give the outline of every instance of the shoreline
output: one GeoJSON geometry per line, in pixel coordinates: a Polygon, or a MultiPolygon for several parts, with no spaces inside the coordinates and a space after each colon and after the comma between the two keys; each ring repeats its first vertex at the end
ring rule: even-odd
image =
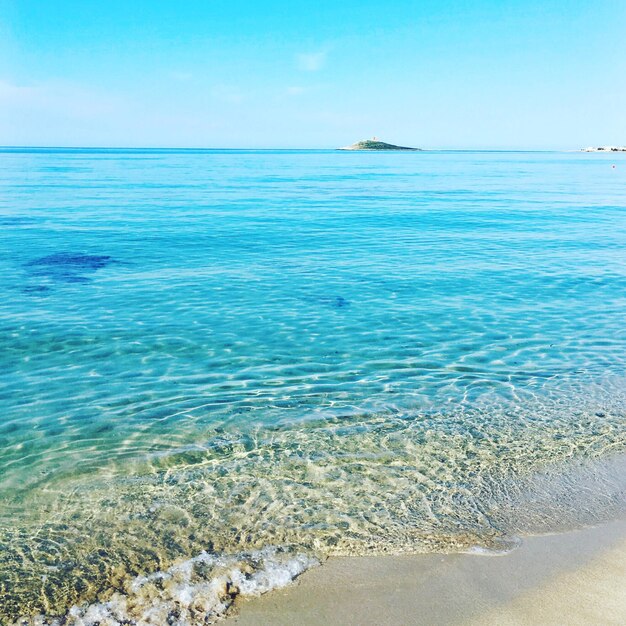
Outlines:
{"type": "Polygon", "coordinates": [[[363,557],[331,557],[319,567],[305,572],[296,583],[256,598],[237,598],[234,611],[225,619],[235,626],[259,626],[270,623],[274,626],[331,624],[345,626],[416,624],[464,624],[468,626],[537,625],[626,624],[626,517],[602,525],[559,534],[524,537],[520,547],[506,554],[490,555],[466,553],[363,557]]]}

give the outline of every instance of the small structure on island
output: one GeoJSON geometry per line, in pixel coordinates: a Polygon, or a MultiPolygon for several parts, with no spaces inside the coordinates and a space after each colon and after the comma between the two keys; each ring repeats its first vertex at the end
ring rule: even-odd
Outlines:
{"type": "Polygon", "coordinates": [[[374,137],[370,140],[358,141],[350,146],[339,148],[337,150],[356,151],[421,151],[421,149],[417,148],[394,145],[381,141],[376,137],[374,137]]]}

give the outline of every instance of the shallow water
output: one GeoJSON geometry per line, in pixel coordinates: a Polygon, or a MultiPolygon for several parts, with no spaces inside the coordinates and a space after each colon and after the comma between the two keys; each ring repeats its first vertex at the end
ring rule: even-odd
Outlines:
{"type": "Polygon", "coordinates": [[[117,598],[115,623],[130,617],[150,623],[146,601],[172,612],[174,623],[196,623],[205,605],[181,610],[184,594],[205,598],[216,614],[225,609],[232,585],[197,556],[204,551],[249,581],[271,570],[280,581],[318,555],[512,548],[518,534],[555,531],[607,519],[624,511],[626,418],[626,160],[622,155],[563,153],[347,153],[328,151],[5,150],[0,150],[0,368],[0,624],[33,614],[60,616],[79,604],[69,623],[94,623],[108,600],[117,598]],[[185,566],[186,577],[168,597],[137,596],[137,578],[185,566]]]}

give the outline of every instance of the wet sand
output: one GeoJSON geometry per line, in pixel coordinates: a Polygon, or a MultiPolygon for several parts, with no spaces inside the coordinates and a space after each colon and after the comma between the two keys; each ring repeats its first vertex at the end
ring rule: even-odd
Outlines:
{"type": "Polygon", "coordinates": [[[302,576],[297,584],[255,599],[239,601],[235,613],[226,621],[238,626],[334,625],[434,625],[461,624],[469,626],[540,625],[626,625],[626,519],[597,527],[555,535],[525,538],[520,548],[506,555],[490,556],[471,554],[333,558],[302,576]]]}

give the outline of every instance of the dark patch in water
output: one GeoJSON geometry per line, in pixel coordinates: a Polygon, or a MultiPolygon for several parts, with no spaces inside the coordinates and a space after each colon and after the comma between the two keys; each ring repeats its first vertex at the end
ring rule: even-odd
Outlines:
{"type": "Polygon", "coordinates": [[[334,308],[343,308],[349,306],[349,301],[344,298],[340,296],[334,297],[324,297],[319,299],[319,302],[330,306],[334,308]]]}
{"type": "Polygon", "coordinates": [[[26,264],[27,267],[38,266],[59,267],[72,268],[76,271],[95,270],[105,267],[114,261],[109,255],[90,255],[70,253],[56,253],[31,261],[26,264]]]}
{"type": "Polygon", "coordinates": [[[350,302],[341,296],[332,296],[324,297],[306,296],[301,299],[307,302],[323,304],[335,308],[344,308],[350,305],[350,302]]]}
{"type": "Polygon", "coordinates": [[[42,257],[31,261],[25,264],[30,274],[34,276],[47,278],[57,282],[70,283],[88,283],[92,280],[83,274],[94,272],[116,262],[110,255],[90,255],[79,253],[70,253],[62,252],[42,257]]]}
{"type": "Polygon", "coordinates": [[[22,288],[22,292],[27,294],[34,295],[42,295],[51,291],[50,287],[43,285],[35,285],[31,286],[27,286],[22,288]]]}

